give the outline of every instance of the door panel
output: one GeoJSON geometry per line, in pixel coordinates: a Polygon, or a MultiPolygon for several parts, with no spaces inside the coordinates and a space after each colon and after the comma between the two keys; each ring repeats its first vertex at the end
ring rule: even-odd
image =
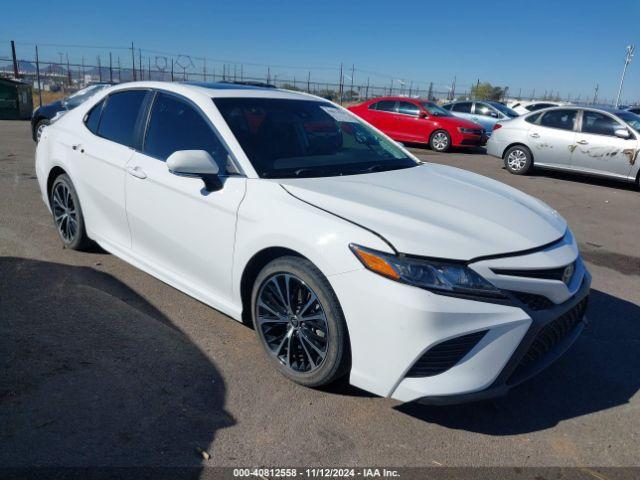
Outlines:
{"type": "Polygon", "coordinates": [[[574,130],[578,114],[577,110],[571,109],[561,110],[553,110],[543,114],[540,120],[540,124],[532,124],[528,132],[529,144],[532,148],[534,159],[534,163],[542,163],[561,167],[570,168],[572,156],[575,149],[575,141],[576,133],[574,130]]]}
{"type": "Polygon", "coordinates": [[[398,134],[402,136],[401,140],[407,141],[424,142],[428,141],[427,126],[427,119],[419,117],[420,108],[416,104],[400,101],[398,107],[398,114],[395,115],[395,119],[397,123],[398,134]]]}
{"type": "Polygon", "coordinates": [[[169,172],[165,162],[136,152],[127,166],[132,172],[126,176],[127,213],[131,230],[133,251],[144,261],[160,267],[220,299],[231,299],[231,274],[237,210],[244,195],[246,184],[245,177],[229,177],[223,180],[223,188],[214,192],[207,192],[201,179],[174,175],[169,172]]]}
{"type": "Polygon", "coordinates": [[[474,108],[474,113],[467,118],[474,122],[479,124],[489,133],[491,133],[495,124],[499,119],[498,117],[494,117],[490,115],[491,112],[495,112],[491,108],[481,103],[476,102],[474,108]]]}
{"type": "Polygon", "coordinates": [[[131,245],[131,239],[126,216],[125,203],[125,168],[134,151],[130,148],[92,135],[86,135],[84,141],[76,146],[72,153],[75,157],[76,181],[80,183],[79,187],[82,197],[82,207],[89,234],[94,234],[128,249],[131,245]]]}
{"type": "Polygon", "coordinates": [[[574,168],[595,173],[617,175],[627,177],[633,165],[632,165],[638,146],[638,141],[635,136],[628,128],[613,117],[601,112],[586,109],[582,112],[581,130],[576,136],[576,147],[572,160],[574,168]],[[629,139],[618,138],[615,134],[616,130],[625,130],[631,135],[629,139]]]}
{"type": "Polygon", "coordinates": [[[113,93],[109,95],[89,112],[84,119],[86,128],[82,137],[82,141],[72,147],[80,190],[83,195],[82,204],[89,234],[104,239],[127,249],[131,248],[131,239],[126,215],[125,200],[125,168],[140,137],[141,120],[146,110],[143,106],[150,92],[146,89],[133,89],[113,93]]]}

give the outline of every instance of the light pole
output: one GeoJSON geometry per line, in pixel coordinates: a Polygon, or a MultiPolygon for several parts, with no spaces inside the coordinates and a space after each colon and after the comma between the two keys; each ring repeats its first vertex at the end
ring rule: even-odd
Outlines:
{"type": "Polygon", "coordinates": [[[617,95],[615,104],[615,108],[618,108],[623,86],[626,71],[633,57],[635,49],[635,45],[627,45],[626,50],[625,61],[619,88],[617,95]]]}

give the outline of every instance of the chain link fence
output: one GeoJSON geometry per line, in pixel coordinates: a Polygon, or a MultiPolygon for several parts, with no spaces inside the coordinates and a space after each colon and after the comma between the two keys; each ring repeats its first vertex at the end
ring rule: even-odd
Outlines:
{"type": "MultiPolygon", "coordinates": [[[[105,47],[43,44],[22,44],[9,41],[0,43],[0,76],[15,78],[32,84],[42,102],[42,92],[53,91],[68,94],[93,83],[104,82],[117,83],[146,80],[180,82],[239,82],[260,85],[271,85],[276,87],[307,92],[344,104],[348,104],[380,96],[393,95],[427,98],[442,102],[455,99],[466,99],[471,97],[472,86],[457,84],[455,76],[450,84],[428,81],[420,82],[403,79],[381,73],[371,72],[341,65],[337,67],[308,67],[232,62],[182,54],[173,54],[134,47],[115,47],[106,51],[105,47]],[[86,54],[91,50],[98,50],[98,54],[86,54]]],[[[608,104],[613,100],[598,97],[597,87],[592,98],[561,96],[559,92],[533,90],[527,93],[520,89],[505,87],[502,102],[509,99],[540,100],[558,100],[570,102],[608,104]]]]}

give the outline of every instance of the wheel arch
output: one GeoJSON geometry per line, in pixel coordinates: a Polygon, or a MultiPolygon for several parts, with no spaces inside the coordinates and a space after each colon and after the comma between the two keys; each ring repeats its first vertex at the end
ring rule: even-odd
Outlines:
{"type": "Polygon", "coordinates": [[[247,263],[242,272],[240,283],[240,293],[242,308],[242,323],[251,327],[253,326],[251,316],[251,294],[254,283],[260,271],[270,262],[278,258],[286,256],[292,256],[302,258],[312,261],[295,250],[286,247],[276,246],[271,246],[263,249],[254,254],[247,263]]]}
{"type": "Polygon", "coordinates": [[[47,179],[46,188],[47,197],[51,203],[51,189],[56,178],[63,174],[68,174],[62,167],[58,166],[54,166],[49,172],[47,179]]]}

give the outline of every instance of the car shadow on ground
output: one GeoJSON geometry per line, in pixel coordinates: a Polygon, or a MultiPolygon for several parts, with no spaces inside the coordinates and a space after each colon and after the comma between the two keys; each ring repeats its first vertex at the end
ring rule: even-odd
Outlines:
{"type": "Polygon", "coordinates": [[[592,289],[587,315],[589,323],[581,336],[567,353],[548,369],[536,377],[515,388],[504,397],[493,401],[441,407],[426,406],[414,403],[400,405],[395,409],[418,419],[451,428],[498,436],[522,434],[551,428],[562,421],[627,404],[640,388],[640,363],[638,359],[638,347],[640,343],[640,306],[592,289]]]}
{"type": "Polygon", "coordinates": [[[421,153],[438,155],[439,154],[447,154],[451,153],[460,154],[486,154],[486,149],[483,147],[452,147],[446,152],[438,152],[434,151],[427,145],[418,143],[402,142],[405,147],[412,149],[421,150],[421,153]]]}
{"type": "Polygon", "coordinates": [[[574,173],[548,169],[535,168],[526,175],[532,177],[543,177],[551,179],[561,180],[573,182],[577,182],[591,185],[611,188],[619,190],[624,190],[633,191],[637,190],[636,184],[622,180],[617,180],[610,178],[591,175],[574,173]]]}
{"type": "Polygon", "coordinates": [[[204,462],[197,449],[209,450],[218,429],[234,425],[234,420],[225,410],[225,384],[211,360],[158,310],[126,285],[110,275],[93,269],[12,257],[0,257],[0,442],[0,464],[6,467],[57,466],[130,466],[143,465],[195,467],[195,475],[204,462]]]}

